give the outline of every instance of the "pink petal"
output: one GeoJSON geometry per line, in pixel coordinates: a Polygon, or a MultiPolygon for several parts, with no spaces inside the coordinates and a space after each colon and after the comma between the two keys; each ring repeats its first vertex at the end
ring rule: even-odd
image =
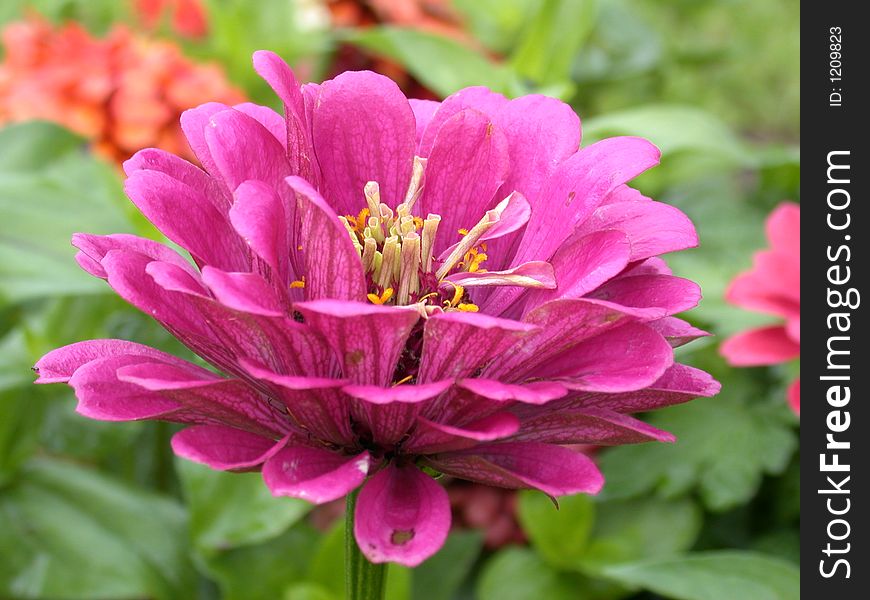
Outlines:
{"type": "Polygon", "coordinates": [[[209,288],[219,302],[230,308],[245,312],[264,316],[279,317],[284,316],[285,311],[280,298],[276,294],[275,290],[257,273],[230,273],[205,265],[202,270],[202,280],[209,288]]]}
{"type": "Polygon", "coordinates": [[[270,273],[270,279],[276,287],[286,289],[296,277],[290,258],[295,255],[297,244],[296,239],[298,227],[292,225],[296,220],[296,209],[295,196],[292,203],[286,202],[268,185],[257,181],[245,181],[237,187],[234,196],[234,203],[229,213],[230,221],[235,230],[257,257],[268,265],[270,273]]]}
{"type": "Polygon", "coordinates": [[[209,102],[185,111],[181,115],[180,124],[187,141],[200,163],[212,176],[216,177],[220,176],[220,171],[212,157],[210,149],[206,140],[206,130],[209,126],[211,117],[216,114],[231,109],[228,105],[215,102],[209,102]]]}
{"type": "Polygon", "coordinates": [[[430,100],[410,99],[408,100],[414,114],[416,126],[416,142],[418,146],[422,140],[423,133],[441,104],[440,102],[430,100]]]}
{"type": "Polygon", "coordinates": [[[537,328],[533,325],[492,317],[478,313],[454,313],[435,314],[425,322],[423,346],[418,381],[425,382],[468,376],[485,365],[494,358],[505,352],[537,328]]]}
{"type": "Polygon", "coordinates": [[[268,131],[269,131],[282,146],[286,145],[287,137],[287,131],[284,118],[269,107],[263,106],[248,102],[233,105],[233,109],[247,115],[258,122],[268,131]]]}
{"type": "Polygon", "coordinates": [[[357,385],[345,386],[342,391],[357,400],[353,405],[352,413],[355,421],[369,430],[375,443],[386,446],[398,443],[413,427],[421,409],[419,404],[443,394],[452,385],[452,381],[444,381],[418,385],[401,385],[385,388],[377,386],[357,385]]]}
{"type": "Polygon", "coordinates": [[[564,396],[568,393],[568,389],[558,382],[533,382],[521,385],[504,383],[496,380],[475,378],[461,380],[458,384],[462,388],[488,399],[501,402],[514,401],[536,405],[543,404],[564,396]]]}
{"type": "Polygon", "coordinates": [[[504,195],[517,190],[529,198],[537,198],[546,180],[555,170],[557,166],[579,150],[580,144],[580,121],[573,109],[566,103],[550,97],[535,94],[518,97],[505,104],[496,116],[496,122],[505,132],[508,139],[511,168],[510,174],[502,189],[504,195]]]}
{"type": "Polygon", "coordinates": [[[212,115],[205,131],[205,138],[211,155],[217,169],[230,191],[234,191],[242,183],[248,180],[258,180],[277,189],[283,179],[291,174],[284,146],[257,120],[235,109],[230,109],[212,115]]]}
{"type": "Polygon", "coordinates": [[[679,347],[701,337],[707,337],[712,334],[697,328],[687,322],[675,317],[666,317],[658,320],[647,322],[646,325],[652,328],[668,340],[672,347],[679,347]]]}
{"type": "Polygon", "coordinates": [[[750,271],[739,275],[734,278],[726,291],[725,298],[731,303],[746,309],[779,316],[786,318],[792,318],[800,315],[799,288],[796,295],[793,289],[770,286],[771,280],[759,271],[750,271]]]}
{"type": "Polygon", "coordinates": [[[432,151],[438,134],[442,126],[453,116],[466,109],[473,109],[494,118],[508,102],[505,97],[486,88],[477,86],[461,89],[445,99],[436,110],[423,133],[419,146],[418,153],[421,157],[428,157],[432,151]]]}
{"type": "Polygon", "coordinates": [[[183,458],[206,465],[217,470],[245,471],[260,465],[283,446],[286,441],[277,442],[273,439],[238,429],[219,425],[194,425],[184,429],[173,436],[171,442],[173,452],[183,458]]]}
{"type": "Polygon", "coordinates": [[[789,386],[787,392],[788,404],[797,415],[800,416],[800,378],[798,378],[789,386]]]}
{"type": "Polygon", "coordinates": [[[716,395],[722,386],[707,373],[697,368],[677,363],[672,366],[655,382],[646,388],[635,391],[615,394],[599,393],[584,393],[551,403],[546,408],[555,412],[577,408],[586,409],[596,407],[622,413],[630,413],[654,410],[688,401],[698,397],[708,397],[716,395]]]}
{"type": "Polygon", "coordinates": [[[77,260],[82,268],[94,276],[106,279],[108,275],[100,263],[109,251],[124,249],[148,256],[155,260],[172,263],[188,271],[192,275],[196,275],[193,267],[175,251],[155,241],[128,234],[116,234],[101,236],[81,233],[77,233],[72,236],[72,245],[80,250],[76,256],[77,260]]]}
{"type": "Polygon", "coordinates": [[[418,418],[414,432],[409,440],[403,444],[403,448],[410,453],[423,454],[431,454],[458,450],[475,446],[481,442],[489,442],[508,437],[516,433],[521,425],[516,416],[506,412],[499,412],[458,427],[436,422],[420,417],[418,418]]]}
{"type": "Polygon", "coordinates": [[[400,355],[404,348],[408,336],[419,318],[419,313],[413,309],[334,300],[316,300],[296,304],[295,308],[305,317],[305,323],[324,336],[332,348],[342,367],[343,376],[357,383],[386,386],[390,384],[400,355]]]}
{"type": "Polygon", "coordinates": [[[451,117],[440,129],[425,169],[425,187],[414,211],[423,216],[432,213],[442,216],[435,248],[436,255],[460,238],[459,229],[472,229],[490,207],[496,192],[504,181],[509,167],[507,142],[502,131],[493,124],[489,117],[475,110],[465,110],[451,117]]]}
{"type": "Polygon", "coordinates": [[[331,299],[365,301],[367,290],[361,260],[346,229],[326,202],[308,183],[297,177],[290,177],[285,181],[296,194],[301,225],[299,240],[304,255],[305,275],[305,296],[307,300],[331,299]]]}
{"type": "Polygon", "coordinates": [[[366,183],[373,180],[379,183],[382,202],[394,207],[404,199],[411,177],[415,146],[415,119],[409,103],[396,84],[385,76],[367,72],[346,72],[322,84],[313,117],[314,146],[323,177],[322,188],[325,196],[337,213],[342,215],[357,214],[365,205],[363,190],[366,183]]]}
{"type": "Polygon", "coordinates": [[[289,445],[267,460],[262,469],[264,481],[274,496],[286,496],[304,499],[317,504],[321,504],[341,498],[355,489],[365,480],[372,463],[369,453],[365,451],[354,456],[345,456],[339,453],[312,447],[297,445],[289,445]]]}
{"type": "Polygon", "coordinates": [[[638,323],[628,323],[618,328],[601,334],[591,339],[584,341],[552,359],[548,363],[535,371],[538,376],[564,379],[563,384],[570,389],[611,393],[638,390],[657,381],[673,363],[673,349],[663,337],[652,329],[638,323]]]}
{"type": "Polygon", "coordinates": [[[800,208],[798,204],[785,202],[779,205],[770,215],[767,220],[766,227],[767,236],[770,241],[772,248],[799,258],[800,254],[800,208]]]}
{"type": "Polygon", "coordinates": [[[226,214],[231,204],[231,198],[224,187],[212,177],[198,167],[171,153],[155,148],[148,148],[139,151],[123,163],[124,172],[129,176],[139,170],[149,170],[162,172],[171,177],[196,190],[200,190],[221,214],[226,214]]]}
{"type": "Polygon", "coordinates": [[[602,300],[632,309],[640,309],[634,313],[649,319],[656,319],[685,311],[697,306],[701,298],[700,288],[694,281],[667,275],[640,275],[636,276],[615,278],[592,292],[588,297],[602,300]]]}
{"type": "Polygon", "coordinates": [[[193,188],[159,171],[139,170],[132,173],[125,182],[125,192],[147,218],[170,239],[186,249],[198,260],[228,270],[247,270],[249,263],[238,237],[226,218],[201,191],[193,188]],[[183,206],[185,210],[179,210],[179,206],[183,206]]]}
{"type": "Polygon", "coordinates": [[[490,485],[512,489],[535,488],[551,496],[558,496],[580,493],[597,494],[605,482],[593,461],[583,454],[555,445],[530,442],[503,442],[494,444],[480,445],[470,449],[428,457],[425,463],[440,471],[457,477],[490,485]]]}
{"type": "Polygon", "coordinates": [[[38,360],[33,369],[38,375],[36,384],[66,383],[78,368],[95,360],[106,357],[119,355],[138,356],[145,358],[169,359],[175,358],[151,347],[124,340],[108,339],[98,339],[77,342],[51,351],[38,360]]]}
{"type": "Polygon", "coordinates": [[[612,411],[592,408],[586,409],[542,411],[536,412],[530,408],[519,414],[522,420],[520,431],[510,438],[515,441],[527,441],[554,444],[575,444],[618,445],[651,442],[672,442],[676,440],[673,435],[629,416],[612,411]]]}
{"type": "Polygon", "coordinates": [[[340,389],[346,384],[346,380],[314,377],[279,375],[253,360],[241,359],[241,364],[254,380],[266,386],[271,396],[284,404],[291,419],[303,429],[312,433],[317,438],[333,442],[339,445],[348,445],[354,442],[355,436],[350,427],[350,400],[340,389]]]}
{"type": "Polygon", "coordinates": [[[531,261],[506,270],[494,271],[460,272],[449,276],[445,279],[456,285],[469,288],[478,287],[507,286],[541,289],[556,289],[556,284],[552,264],[542,261],[531,261]]]}
{"type": "Polygon", "coordinates": [[[631,321],[634,317],[615,306],[588,299],[559,299],[544,304],[528,313],[524,318],[526,325],[538,327],[538,332],[509,350],[504,350],[496,354],[491,364],[483,369],[482,377],[512,382],[520,381],[527,375],[534,375],[536,369],[582,341],[631,321]]]}
{"type": "Polygon", "coordinates": [[[430,477],[412,465],[406,466],[391,465],[368,480],[360,492],[356,505],[354,529],[355,538],[363,554],[373,563],[394,562],[410,567],[417,566],[440,549],[445,541],[449,531],[451,518],[449,501],[446,491],[430,477]]]}
{"type": "Polygon", "coordinates": [[[684,213],[675,207],[657,201],[644,201],[620,202],[598,207],[587,220],[580,225],[577,234],[581,235],[607,229],[621,231],[628,236],[631,246],[631,262],[654,256],[697,246],[698,237],[693,224],[684,213]]]}
{"type": "Polygon", "coordinates": [[[769,327],[750,330],[740,333],[726,340],[720,348],[720,352],[732,366],[759,366],[776,364],[800,357],[800,345],[792,340],[787,334],[784,326],[771,326],[769,327]]]}
{"type": "Polygon", "coordinates": [[[558,287],[551,290],[536,290],[529,293],[526,300],[526,311],[546,302],[559,298],[579,298],[590,292],[621,272],[627,266],[630,253],[630,245],[628,239],[623,233],[616,231],[602,231],[583,236],[574,236],[558,250],[551,261],[558,287]]]}

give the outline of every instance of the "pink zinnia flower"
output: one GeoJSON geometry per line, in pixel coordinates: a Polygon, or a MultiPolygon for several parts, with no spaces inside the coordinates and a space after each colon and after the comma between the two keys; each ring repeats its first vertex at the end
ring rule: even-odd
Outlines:
{"type": "MultiPolygon", "coordinates": [[[[800,357],[800,206],[793,203],[781,203],[769,216],[766,223],[766,234],[771,248],[755,254],[752,269],[739,275],[733,280],[726,293],[726,299],[733,304],[751,310],[775,315],[784,319],[785,323],[745,331],[726,340],[721,347],[721,351],[730,364],[737,366],[758,366],[778,364],[800,357]]],[[[795,413],[800,414],[800,378],[789,386],[787,393],[789,403],[795,413]]]]}
{"type": "Polygon", "coordinates": [[[184,113],[181,125],[204,170],[160,150],[142,150],[125,164],[128,196],[165,235],[190,253],[193,263],[162,244],[128,235],[75,235],[78,263],[165,327],[220,373],[129,341],[84,341],[51,352],[36,364],[40,383],[67,382],[75,389],[80,414],[102,420],[160,419],[187,424],[171,442],[176,454],[224,470],[260,470],[271,493],[325,503],[361,488],[356,506],[355,537],[369,560],[417,565],[440,548],[451,524],[447,492],[422,467],[494,486],[538,489],[551,496],[598,492],[604,480],[591,459],[564,446],[583,442],[600,445],[672,440],[672,436],[627,415],[714,394],[719,386],[707,373],[674,362],[672,347],[706,334],[671,316],[697,304],[698,285],[672,275],[658,255],[696,245],[693,224],[678,209],[647,199],[624,183],[659,162],[659,151],[645,139],[610,138],[579,150],[581,124],[569,106],[549,97],[529,96],[510,101],[484,88],[465,88],[440,103],[407,100],[391,80],[370,72],[348,72],[322,84],[298,85],[288,66],[272,53],[258,52],[253,65],[285,103],[284,117],[262,106],[206,104],[184,113]]]}

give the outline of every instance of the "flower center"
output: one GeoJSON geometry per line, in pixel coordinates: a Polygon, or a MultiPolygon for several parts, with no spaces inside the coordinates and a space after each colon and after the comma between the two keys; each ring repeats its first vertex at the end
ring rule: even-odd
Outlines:
{"type": "Polygon", "coordinates": [[[367,206],[358,214],[339,217],[346,228],[360,257],[369,287],[368,300],[374,304],[419,305],[427,315],[437,311],[462,311],[475,312],[479,309],[469,300],[464,288],[448,280],[449,275],[459,272],[484,272],[481,266],[487,259],[485,243],[479,243],[480,238],[495,221],[488,215],[472,229],[457,232],[463,238],[439,257],[434,254],[436,236],[441,219],[440,215],[429,213],[425,219],[412,215],[412,209],[420,194],[424,160],[416,157],[410,187],[404,200],[394,210],[380,201],[379,183],[372,181],[365,184],[364,191],[367,206]]]}

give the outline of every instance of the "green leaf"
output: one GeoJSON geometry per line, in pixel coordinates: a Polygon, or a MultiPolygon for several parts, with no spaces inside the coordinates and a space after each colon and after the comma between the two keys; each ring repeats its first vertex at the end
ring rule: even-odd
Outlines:
{"type": "Polygon", "coordinates": [[[452,4],[463,16],[467,27],[472,33],[475,39],[479,40],[490,49],[500,54],[506,54],[516,43],[516,39],[522,28],[527,23],[531,13],[535,8],[535,0],[453,0],[452,4]]]}
{"type": "Polygon", "coordinates": [[[524,491],[519,493],[518,517],[523,529],[539,554],[551,565],[557,568],[566,569],[572,568],[584,554],[595,517],[595,504],[590,497],[581,494],[559,498],[558,510],[546,495],[533,491],[524,491]]]}
{"type": "Polygon", "coordinates": [[[413,570],[412,575],[412,597],[416,600],[451,600],[470,571],[480,553],[482,545],[482,535],[476,531],[456,531],[451,534],[442,548],[435,555],[413,570]]]}
{"type": "Polygon", "coordinates": [[[14,485],[0,494],[0,596],[63,599],[85,598],[100,599],[191,597],[195,573],[187,557],[185,511],[175,503],[144,491],[127,487],[103,476],[71,464],[47,460],[31,462],[14,485]]]}
{"type": "Polygon", "coordinates": [[[0,131],[0,220],[16,226],[4,228],[0,242],[0,305],[50,295],[98,293],[109,290],[104,283],[80,270],[73,257],[75,253],[69,242],[73,232],[108,233],[130,231],[132,226],[123,209],[123,195],[116,173],[107,165],[98,161],[86,152],[80,139],[56,126],[38,122],[10,126],[0,131]]]}
{"type": "Polygon", "coordinates": [[[305,523],[299,523],[280,535],[263,543],[234,548],[198,557],[199,566],[219,584],[222,600],[273,600],[283,597],[284,593],[293,586],[307,580],[305,576],[311,558],[311,549],[317,544],[320,534],[305,523]]]}
{"type": "Polygon", "coordinates": [[[584,144],[611,136],[622,135],[640,136],[648,139],[659,147],[665,160],[679,153],[687,153],[708,159],[716,159],[732,166],[753,166],[756,162],[756,156],[726,125],[710,113],[696,107],[677,105],[653,105],[630,109],[586,120],[583,126],[584,144]]]}
{"type": "Polygon", "coordinates": [[[652,497],[627,501],[603,501],[598,503],[595,523],[589,544],[580,562],[584,570],[597,571],[601,566],[653,557],[665,556],[688,550],[694,543],[702,523],[701,514],[694,502],[687,499],[679,500],[664,500],[652,497]]]}
{"type": "Polygon", "coordinates": [[[198,550],[206,554],[230,548],[254,544],[274,538],[282,533],[306,514],[312,506],[301,500],[272,496],[259,473],[232,473],[213,470],[205,466],[178,458],[176,465],[183,487],[190,513],[191,536],[198,550]]]}
{"type": "Polygon", "coordinates": [[[598,4],[596,0],[544,0],[535,16],[529,23],[516,50],[511,59],[512,65],[519,75],[541,85],[552,84],[570,79],[570,72],[575,56],[593,28],[596,20],[598,4]]]}
{"type": "Polygon", "coordinates": [[[738,598],[757,600],[797,600],[800,596],[800,572],[795,566],[785,561],[754,552],[721,551],[692,554],[679,557],[632,563],[610,567],[605,570],[607,576],[625,585],[649,590],[675,600],[731,600],[738,598]]]}
{"type": "Polygon", "coordinates": [[[500,92],[506,91],[509,71],[502,65],[496,64],[481,54],[457,41],[440,36],[415,30],[386,26],[347,31],[342,37],[345,41],[378,55],[385,56],[399,62],[421,83],[441,96],[447,96],[462,88],[470,86],[485,86],[500,92]]]}
{"type": "Polygon", "coordinates": [[[706,506],[713,511],[722,511],[748,501],[757,490],[764,473],[779,474],[785,469],[797,443],[783,402],[761,402],[765,392],[752,382],[750,373],[732,371],[728,383],[718,397],[701,399],[654,414],[648,420],[652,425],[673,432],[677,438],[677,443],[629,446],[610,449],[602,453],[600,464],[607,480],[604,493],[609,498],[637,497],[655,491],[667,499],[680,496],[697,487],[706,506]]]}
{"type": "Polygon", "coordinates": [[[486,564],[477,583],[477,600],[575,600],[586,596],[580,595],[579,578],[571,574],[558,571],[545,562],[543,558],[528,548],[509,547],[496,553],[486,564]]]}
{"type": "Polygon", "coordinates": [[[300,582],[292,585],[285,590],[283,600],[340,600],[342,596],[337,596],[332,593],[320,585],[309,582],[300,582]]]}

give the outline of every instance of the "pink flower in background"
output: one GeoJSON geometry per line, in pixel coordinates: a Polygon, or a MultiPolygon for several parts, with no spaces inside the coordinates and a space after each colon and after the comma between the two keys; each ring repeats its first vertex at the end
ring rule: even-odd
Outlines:
{"type": "MultiPolygon", "coordinates": [[[[757,366],[778,364],[798,358],[800,354],[800,206],[793,203],[781,203],[769,216],[766,223],[766,234],[771,248],[755,253],[752,269],[737,276],[732,282],[726,293],[727,300],[735,305],[751,310],[775,315],[784,319],[784,323],[745,331],[730,338],[723,343],[721,351],[730,364],[737,366],[757,366]]],[[[795,413],[800,414],[800,381],[798,377],[788,388],[788,400],[795,413]]]]}
{"type": "Polygon", "coordinates": [[[370,561],[417,565],[441,548],[451,524],[448,494],[421,466],[467,480],[508,488],[535,488],[551,496],[598,492],[604,480],[589,457],[565,446],[582,443],[606,445],[673,440],[672,436],[628,415],[715,394],[719,386],[707,373],[674,362],[673,347],[707,334],[672,316],[696,305],[701,295],[696,283],[673,276],[659,255],[697,244],[693,224],[679,210],[646,198],[624,184],[659,161],[659,150],[642,138],[610,138],[580,149],[580,122],[569,106],[550,97],[528,96],[512,100],[480,87],[461,90],[441,103],[407,100],[391,80],[370,72],[348,72],[322,84],[298,85],[291,70],[274,53],[258,52],[253,65],[284,102],[284,116],[262,106],[208,103],[183,114],[182,126],[203,170],[162,150],[142,150],[125,164],[127,195],[166,236],[190,253],[193,263],[163,244],[128,235],[75,235],[78,263],[165,327],[213,367],[212,371],[134,342],[110,339],[81,342],[51,352],[36,364],[40,383],[67,382],[75,389],[80,414],[102,420],[160,419],[187,424],[171,442],[177,454],[222,470],[260,470],[271,493],[326,503],[362,487],[356,504],[355,537],[370,561]]]}

